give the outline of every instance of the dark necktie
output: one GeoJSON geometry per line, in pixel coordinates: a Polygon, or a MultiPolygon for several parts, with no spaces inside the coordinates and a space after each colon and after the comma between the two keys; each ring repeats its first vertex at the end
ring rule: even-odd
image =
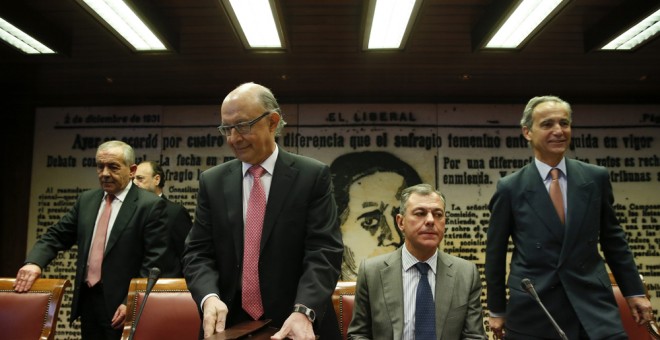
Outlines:
{"type": "Polygon", "coordinates": [[[419,262],[414,265],[420,273],[420,279],[417,287],[416,298],[415,323],[415,339],[419,340],[436,339],[435,326],[435,305],[430,285],[428,279],[428,271],[430,267],[427,263],[419,262]]]}
{"type": "Polygon", "coordinates": [[[259,319],[264,313],[260,290],[259,274],[258,267],[261,237],[266,206],[266,195],[260,179],[265,171],[260,165],[254,165],[248,170],[253,177],[253,185],[251,190],[247,208],[244,241],[243,267],[242,288],[242,305],[244,310],[255,320],[259,319]]]}
{"type": "Polygon", "coordinates": [[[101,279],[102,266],[107,232],[109,225],[112,207],[111,204],[115,197],[113,194],[107,194],[105,198],[105,205],[101,216],[99,219],[94,238],[91,245],[91,249],[88,260],[88,264],[87,283],[89,287],[92,287],[98,283],[101,279]]]}
{"type": "Polygon", "coordinates": [[[550,174],[552,179],[549,190],[549,194],[552,201],[554,207],[559,217],[559,218],[563,225],[565,222],[564,206],[563,197],[559,183],[559,178],[560,170],[557,168],[552,168],[550,174]]]}

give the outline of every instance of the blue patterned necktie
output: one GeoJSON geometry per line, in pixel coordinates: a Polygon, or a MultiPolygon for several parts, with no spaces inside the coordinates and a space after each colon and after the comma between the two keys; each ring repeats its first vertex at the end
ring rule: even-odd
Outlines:
{"type": "Polygon", "coordinates": [[[435,305],[427,274],[430,267],[427,263],[419,262],[414,265],[421,274],[417,289],[416,296],[415,325],[415,339],[419,340],[436,339],[435,326],[435,305]]]}

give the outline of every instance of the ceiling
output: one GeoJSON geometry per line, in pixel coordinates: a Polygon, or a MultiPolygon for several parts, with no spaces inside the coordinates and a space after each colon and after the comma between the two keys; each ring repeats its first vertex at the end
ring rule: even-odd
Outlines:
{"type": "Polygon", "coordinates": [[[285,52],[262,53],[245,50],[218,0],[132,0],[150,8],[147,16],[159,18],[161,28],[175,48],[173,53],[135,54],[101,25],[74,0],[3,0],[0,11],[20,15],[52,41],[67,49],[66,55],[25,55],[0,42],[0,83],[6,96],[30,101],[39,106],[66,105],[140,105],[217,104],[234,86],[247,81],[255,81],[271,88],[281,103],[369,102],[374,103],[523,103],[533,95],[556,94],[573,103],[616,103],[621,104],[660,103],[660,39],[656,38],[634,52],[600,52],[590,49],[591,36],[597,36],[613,25],[602,25],[604,18],[624,16],[620,6],[633,3],[654,3],[658,0],[573,0],[519,52],[485,52],[474,48],[473,36],[495,12],[493,8],[504,0],[425,0],[404,51],[366,52],[361,50],[366,2],[359,0],[279,0],[287,47],[285,52]]]}

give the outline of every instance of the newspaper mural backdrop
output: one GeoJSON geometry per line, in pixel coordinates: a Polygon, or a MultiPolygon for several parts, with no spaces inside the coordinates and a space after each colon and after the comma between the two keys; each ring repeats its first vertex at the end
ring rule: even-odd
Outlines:
{"type": "MultiPolygon", "coordinates": [[[[436,186],[447,196],[447,230],[442,246],[442,250],[475,262],[483,274],[485,238],[489,217],[487,206],[498,179],[532,161],[532,153],[521,134],[519,123],[523,105],[419,104],[415,105],[387,104],[328,104],[324,105],[285,105],[281,108],[288,123],[277,142],[283,149],[318,159],[331,166],[342,231],[346,248],[341,276],[341,280],[354,280],[360,261],[367,257],[393,250],[404,242],[393,221],[398,209],[398,193],[404,187],[424,181],[436,186]]],[[[95,171],[95,148],[105,140],[120,139],[132,145],[136,152],[136,163],[145,160],[156,160],[162,163],[167,181],[166,192],[168,198],[184,205],[193,216],[195,208],[198,176],[204,170],[233,158],[233,154],[216,129],[219,124],[219,106],[140,106],[136,107],[96,107],[42,108],[37,111],[28,237],[28,250],[42,233],[71,207],[80,191],[99,186],[95,171]]],[[[609,168],[616,198],[615,209],[627,233],[630,246],[648,285],[656,315],[660,304],[660,106],[586,106],[574,105],[573,144],[568,156],[609,168]]],[[[76,248],[60,254],[45,270],[44,276],[74,279],[76,248]]],[[[79,322],[69,326],[71,290],[64,300],[57,331],[57,339],[79,339],[79,322]]],[[[485,307],[485,289],[481,298],[485,307]]]]}

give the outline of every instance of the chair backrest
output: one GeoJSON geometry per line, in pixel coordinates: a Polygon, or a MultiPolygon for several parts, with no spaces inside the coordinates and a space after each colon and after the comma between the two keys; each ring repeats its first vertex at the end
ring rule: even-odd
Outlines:
{"type": "Polygon", "coordinates": [[[17,293],[12,289],[16,278],[0,278],[0,334],[3,339],[36,339],[49,340],[54,339],[57,323],[58,315],[64,292],[71,284],[69,280],[63,279],[37,279],[29,291],[25,293],[17,293]]]}
{"type": "Polygon", "coordinates": [[[341,281],[338,282],[332,297],[333,304],[337,317],[339,328],[344,339],[347,339],[347,330],[352,318],[356,282],[352,281],[341,281]]]}
{"type": "MultiPolygon", "coordinates": [[[[137,340],[156,339],[164,340],[171,339],[197,339],[201,324],[199,310],[191,295],[183,278],[162,278],[157,281],[147,299],[146,304],[138,322],[133,339],[137,340]]],[[[122,340],[128,339],[145,294],[148,279],[144,278],[133,278],[130,283],[127,301],[127,314],[122,336],[122,340]]]]}
{"type": "MultiPolygon", "coordinates": [[[[621,316],[624,327],[629,339],[660,339],[660,335],[658,332],[658,324],[654,321],[645,325],[640,325],[635,322],[633,318],[627,302],[615,280],[614,276],[610,273],[609,275],[612,286],[612,288],[621,316]]],[[[645,281],[644,283],[647,297],[649,297],[645,281]]]]}

